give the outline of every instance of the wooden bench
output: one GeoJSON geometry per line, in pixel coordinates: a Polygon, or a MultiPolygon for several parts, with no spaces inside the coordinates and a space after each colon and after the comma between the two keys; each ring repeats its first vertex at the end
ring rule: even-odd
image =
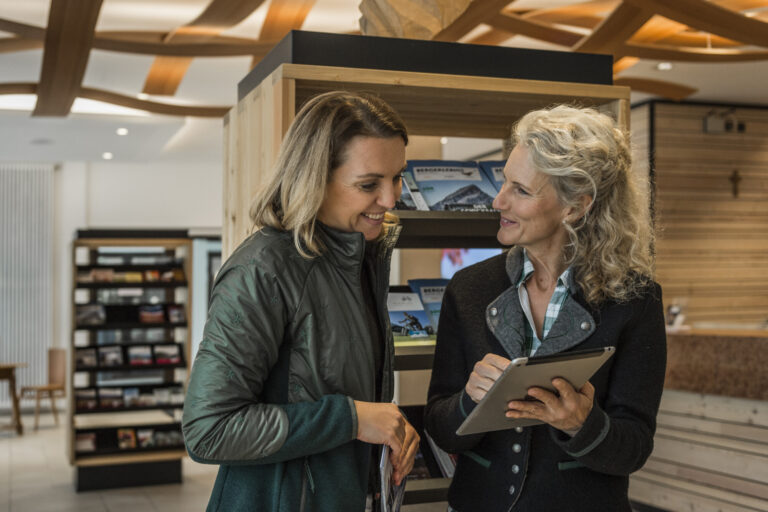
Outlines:
{"type": "Polygon", "coordinates": [[[667,389],[663,395],[654,442],[654,450],[645,467],[630,477],[630,499],[636,502],[669,511],[722,512],[768,512],[768,402],[757,400],[702,394],[667,389]]]}

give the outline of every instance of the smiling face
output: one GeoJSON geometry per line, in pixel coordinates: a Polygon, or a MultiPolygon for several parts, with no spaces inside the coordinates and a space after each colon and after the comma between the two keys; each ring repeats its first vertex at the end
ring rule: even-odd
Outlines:
{"type": "Polygon", "coordinates": [[[505,183],[493,202],[493,207],[499,210],[501,215],[500,228],[496,238],[504,245],[517,245],[538,253],[553,251],[562,251],[568,238],[567,233],[562,223],[571,209],[561,204],[547,176],[534,168],[530,160],[528,149],[521,145],[517,145],[510,155],[504,169],[505,183]]]}
{"type": "Polygon", "coordinates": [[[382,138],[363,136],[356,136],[351,139],[345,148],[343,163],[331,173],[326,189],[325,197],[316,218],[325,225],[342,231],[363,233],[366,240],[374,240],[381,234],[385,212],[393,208],[401,193],[401,174],[405,166],[405,143],[401,137],[382,138]]]}

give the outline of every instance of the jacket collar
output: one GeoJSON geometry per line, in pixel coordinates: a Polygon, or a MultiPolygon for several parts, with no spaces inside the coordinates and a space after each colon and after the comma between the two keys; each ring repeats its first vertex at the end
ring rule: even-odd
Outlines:
{"type": "MultiPolygon", "coordinates": [[[[486,307],[486,324],[508,354],[509,358],[525,357],[529,354],[522,354],[522,349],[525,343],[525,326],[526,319],[520,303],[517,288],[512,284],[519,281],[523,268],[523,249],[514,246],[507,254],[505,267],[510,286],[486,307]]],[[[595,331],[595,322],[591,315],[574,297],[581,292],[573,278],[574,273],[570,271],[568,285],[572,293],[567,297],[557,319],[536,353],[537,356],[561,352],[570,349],[583,341],[595,331]]]]}
{"type": "Polygon", "coordinates": [[[359,272],[366,251],[376,251],[380,257],[388,258],[397,241],[402,227],[395,224],[384,224],[384,236],[375,241],[367,243],[362,233],[341,231],[316,221],[316,234],[325,246],[324,256],[340,268],[352,271],[359,272]]]}

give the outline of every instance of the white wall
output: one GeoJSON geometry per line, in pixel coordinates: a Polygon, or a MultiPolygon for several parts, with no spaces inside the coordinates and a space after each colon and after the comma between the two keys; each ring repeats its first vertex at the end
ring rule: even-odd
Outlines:
{"type": "Polygon", "coordinates": [[[220,162],[164,162],[151,163],[67,162],[58,166],[55,175],[55,200],[54,339],[53,346],[69,347],[72,315],[72,242],[78,229],[101,228],[220,228],[222,216],[222,171],[220,162]]]}

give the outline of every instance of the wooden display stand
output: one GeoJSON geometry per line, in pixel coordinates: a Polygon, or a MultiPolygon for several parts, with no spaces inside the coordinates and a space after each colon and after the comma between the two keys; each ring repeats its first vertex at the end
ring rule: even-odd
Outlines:
{"type": "Polygon", "coordinates": [[[180,433],[180,417],[183,404],[178,397],[186,385],[185,378],[175,376],[177,369],[188,369],[191,274],[191,241],[173,232],[89,231],[80,231],[74,243],[72,360],[69,385],[68,456],[76,471],[75,488],[79,491],[130,486],[181,482],[181,458],[186,455],[180,433]],[[102,313],[101,319],[87,318],[88,307],[102,313]],[[119,394],[105,400],[106,389],[119,394]],[[88,255],[85,262],[78,260],[78,252],[88,255]],[[147,374],[141,372],[153,372],[153,382],[147,381],[147,374]],[[151,340],[148,330],[155,331],[151,340]],[[146,249],[162,251],[148,253],[146,249]]]}
{"type": "MultiPolygon", "coordinates": [[[[295,115],[305,101],[316,94],[334,90],[363,91],[377,94],[400,113],[411,135],[497,138],[501,141],[509,137],[512,124],[530,110],[564,102],[595,107],[613,116],[624,129],[628,129],[630,88],[610,85],[612,60],[607,56],[528,50],[382,38],[293,32],[239,84],[239,102],[225,118],[223,257],[227,257],[250,232],[249,206],[254,196],[269,177],[282,140],[295,115]]],[[[498,222],[494,213],[436,212],[398,211],[403,229],[397,248],[495,247],[498,222]]],[[[408,482],[405,504],[445,501],[449,479],[435,478],[408,482]]],[[[432,366],[433,347],[397,347],[394,368],[400,371],[428,369],[432,366]]]]}

